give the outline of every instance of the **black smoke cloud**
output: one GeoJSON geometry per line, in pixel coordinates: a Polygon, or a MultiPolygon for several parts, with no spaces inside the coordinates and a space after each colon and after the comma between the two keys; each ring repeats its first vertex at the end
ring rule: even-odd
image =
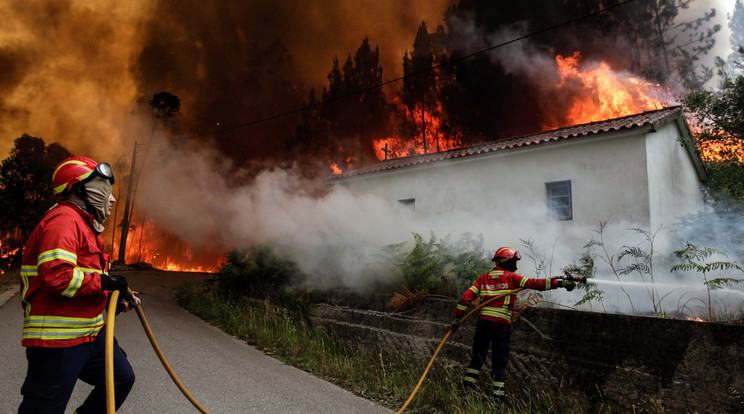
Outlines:
{"type": "Polygon", "coordinates": [[[133,141],[147,142],[153,123],[145,105],[156,92],[167,91],[182,99],[181,113],[168,127],[180,138],[192,136],[206,146],[215,146],[238,161],[247,159],[282,158],[294,118],[282,118],[272,122],[252,124],[223,133],[212,133],[298,108],[308,95],[309,87],[322,88],[335,55],[341,60],[354,53],[366,35],[379,48],[387,76],[400,75],[402,54],[411,43],[417,25],[424,20],[438,24],[453,0],[399,2],[391,0],[369,2],[331,1],[212,1],[134,0],[126,2],[86,2],[67,0],[7,0],[0,4],[0,12],[4,17],[0,37],[0,152],[8,154],[14,140],[25,133],[64,145],[75,153],[113,161],[130,155],[133,141]]]}
{"type": "Polygon", "coordinates": [[[330,70],[335,55],[343,62],[348,54],[354,54],[365,36],[380,48],[384,67],[393,75],[400,70],[403,52],[412,39],[417,24],[424,18],[442,19],[447,1],[411,4],[402,4],[391,1],[361,3],[340,1],[281,2],[263,1],[242,2],[160,1],[153,12],[154,17],[146,27],[147,39],[137,60],[136,71],[140,90],[167,90],[181,98],[184,109],[181,125],[173,129],[177,134],[205,140],[239,164],[261,160],[273,165],[285,159],[292,146],[290,138],[299,119],[299,113],[268,121],[261,120],[301,108],[312,86],[318,91],[327,83],[325,77],[330,70]]]}
{"type": "Polygon", "coordinates": [[[643,45],[639,43],[637,29],[647,27],[651,19],[647,14],[649,2],[644,0],[613,8],[619,1],[600,3],[587,0],[574,0],[558,2],[531,0],[516,2],[482,2],[474,0],[463,0],[447,14],[445,19],[448,30],[447,48],[453,63],[449,69],[458,80],[459,88],[456,95],[444,99],[444,108],[455,124],[462,125],[467,135],[480,136],[486,140],[503,139],[539,131],[549,125],[566,125],[565,115],[574,98],[583,93],[583,85],[568,85],[560,90],[555,89],[561,80],[556,69],[556,55],[570,56],[579,50],[584,62],[606,62],[614,71],[640,73],[645,65],[655,65],[659,63],[640,56],[643,45]],[[506,45],[482,54],[478,52],[506,43],[506,45]],[[606,12],[596,13],[600,7],[611,8],[606,12]],[[465,101],[467,110],[461,110],[465,101]],[[469,59],[462,57],[477,54],[469,59]]]}

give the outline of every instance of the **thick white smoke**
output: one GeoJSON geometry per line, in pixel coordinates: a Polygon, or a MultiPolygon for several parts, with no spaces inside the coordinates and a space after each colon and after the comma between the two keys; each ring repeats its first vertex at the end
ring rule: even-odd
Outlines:
{"type": "MultiPolygon", "coordinates": [[[[608,216],[604,224],[568,231],[558,223],[544,224],[544,207],[523,203],[522,208],[496,217],[479,217],[463,211],[455,211],[439,217],[418,218],[396,203],[371,195],[355,195],[342,188],[332,188],[302,177],[292,169],[267,169],[252,178],[210,150],[168,150],[160,151],[159,162],[150,168],[142,184],[142,198],[147,215],[160,223],[167,223],[171,233],[192,245],[198,242],[223,251],[265,243],[270,244],[319,278],[310,283],[365,289],[374,282],[390,280],[397,273],[388,256],[381,262],[380,251],[386,245],[413,241],[412,233],[416,232],[428,240],[432,232],[440,238],[465,234],[483,235],[487,254],[504,245],[513,247],[523,252],[519,272],[530,277],[558,276],[567,265],[579,265],[586,253],[591,253],[595,264],[596,289],[601,290],[601,298],[586,303],[579,308],[600,311],[643,314],[658,313],[703,315],[707,305],[707,293],[700,272],[670,272],[675,263],[670,251],[684,247],[685,240],[673,238],[673,222],[659,229],[639,229],[633,223],[617,222],[608,216]],[[620,257],[622,251],[632,249],[653,254],[653,281],[648,271],[624,273],[623,269],[638,261],[632,256],[620,257]]],[[[736,288],[715,290],[712,301],[718,313],[738,313],[742,305],[742,289],[736,288]]],[[[545,295],[546,301],[572,306],[587,292],[578,289],[573,292],[553,291],[545,295]]],[[[708,273],[708,280],[721,276],[741,278],[737,271],[708,273]]],[[[708,260],[736,261],[736,257],[712,257],[708,260]]],[[[480,194],[471,194],[471,200],[481,200],[480,194]]]]}

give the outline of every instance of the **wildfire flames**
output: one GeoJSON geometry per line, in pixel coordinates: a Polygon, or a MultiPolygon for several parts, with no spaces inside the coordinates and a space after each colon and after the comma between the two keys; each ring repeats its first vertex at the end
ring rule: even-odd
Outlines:
{"type": "MultiPolygon", "coordinates": [[[[554,86],[553,96],[570,97],[571,103],[564,114],[556,114],[555,119],[561,119],[539,126],[543,130],[548,130],[610,119],[662,108],[675,101],[669,92],[656,85],[625,73],[613,71],[609,64],[603,61],[597,64],[582,64],[581,52],[577,52],[570,56],[557,55],[555,68],[560,76],[560,82],[554,86]]],[[[462,134],[446,135],[441,132],[442,119],[436,115],[442,113],[441,103],[432,111],[421,110],[421,105],[411,110],[397,98],[393,101],[397,106],[399,112],[417,126],[418,134],[410,140],[398,135],[374,140],[374,149],[379,161],[393,158],[418,155],[460,148],[462,144],[462,134]]],[[[341,169],[334,163],[331,167],[335,174],[341,174],[341,169]]]]}
{"type": "Polygon", "coordinates": [[[738,143],[726,144],[715,142],[699,142],[698,146],[700,150],[702,158],[706,161],[722,161],[733,156],[744,162],[744,147],[738,143]]]}
{"type": "Polygon", "coordinates": [[[687,316],[685,318],[690,321],[703,322],[704,322],[704,320],[698,317],[694,318],[687,316]]]}
{"type": "Polygon", "coordinates": [[[555,87],[560,90],[573,87],[576,82],[580,86],[579,93],[574,99],[566,116],[567,124],[548,126],[544,129],[549,129],[600,121],[639,113],[649,110],[660,109],[665,106],[661,99],[662,91],[658,86],[638,78],[613,71],[605,61],[600,62],[596,68],[588,67],[580,69],[581,55],[577,50],[572,56],[564,57],[560,55],[556,56],[556,65],[562,81],[555,87]],[[652,97],[657,94],[658,98],[652,97]]]}
{"type": "Polygon", "coordinates": [[[396,97],[393,101],[399,112],[412,122],[417,128],[418,132],[413,139],[405,139],[399,136],[388,137],[374,141],[374,149],[378,159],[383,160],[405,156],[421,155],[427,153],[445,151],[461,147],[461,133],[453,136],[448,136],[442,133],[441,119],[432,112],[442,113],[441,103],[437,103],[435,111],[427,111],[419,105],[412,111],[406,106],[401,103],[400,99],[396,97]]]}
{"type": "MultiPolygon", "coordinates": [[[[17,254],[19,250],[18,248],[12,249],[11,249],[7,247],[4,248],[2,242],[0,242],[0,262],[1,264],[2,262],[4,266],[6,260],[12,257],[17,254]]],[[[0,275],[5,274],[4,269],[3,271],[0,267],[0,275]]]]}
{"type": "MultiPolygon", "coordinates": [[[[128,233],[125,263],[133,263],[142,262],[151,264],[155,268],[171,271],[190,272],[216,272],[223,263],[222,254],[215,252],[202,252],[196,255],[193,250],[179,242],[176,238],[162,232],[153,220],[146,220],[144,226],[139,226],[128,233]]],[[[119,241],[117,234],[117,239],[113,246],[118,258],[119,241]]]]}

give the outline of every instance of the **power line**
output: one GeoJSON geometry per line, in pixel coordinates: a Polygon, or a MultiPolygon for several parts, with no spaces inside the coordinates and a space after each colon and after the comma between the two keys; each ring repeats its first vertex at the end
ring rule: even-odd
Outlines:
{"type": "Polygon", "coordinates": [[[611,10],[635,1],[636,0],[628,0],[597,10],[576,18],[553,25],[505,42],[453,59],[407,75],[402,76],[354,91],[330,99],[326,101],[308,105],[285,112],[259,119],[209,132],[194,134],[180,139],[187,139],[216,134],[233,130],[239,129],[295,114],[327,104],[362,94],[368,91],[374,90],[396,82],[460,62],[473,57],[528,38],[554,30],[563,26],[568,25],[611,10]]]}

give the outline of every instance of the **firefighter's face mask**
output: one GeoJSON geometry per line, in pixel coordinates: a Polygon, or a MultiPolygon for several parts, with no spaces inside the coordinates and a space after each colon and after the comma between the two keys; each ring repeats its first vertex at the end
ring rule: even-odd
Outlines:
{"type": "Polygon", "coordinates": [[[504,261],[499,264],[500,265],[498,266],[507,271],[514,272],[517,270],[517,257],[513,257],[513,258],[504,261]]]}
{"type": "Polygon", "coordinates": [[[113,178],[109,179],[104,177],[97,177],[85,184],[88,200],[95,211],[94,215],[97,222],[102,224],[109,216],[111,212],[111,206],[115,200],[112,196],[112,186],[111,181],[113,178]]]}

